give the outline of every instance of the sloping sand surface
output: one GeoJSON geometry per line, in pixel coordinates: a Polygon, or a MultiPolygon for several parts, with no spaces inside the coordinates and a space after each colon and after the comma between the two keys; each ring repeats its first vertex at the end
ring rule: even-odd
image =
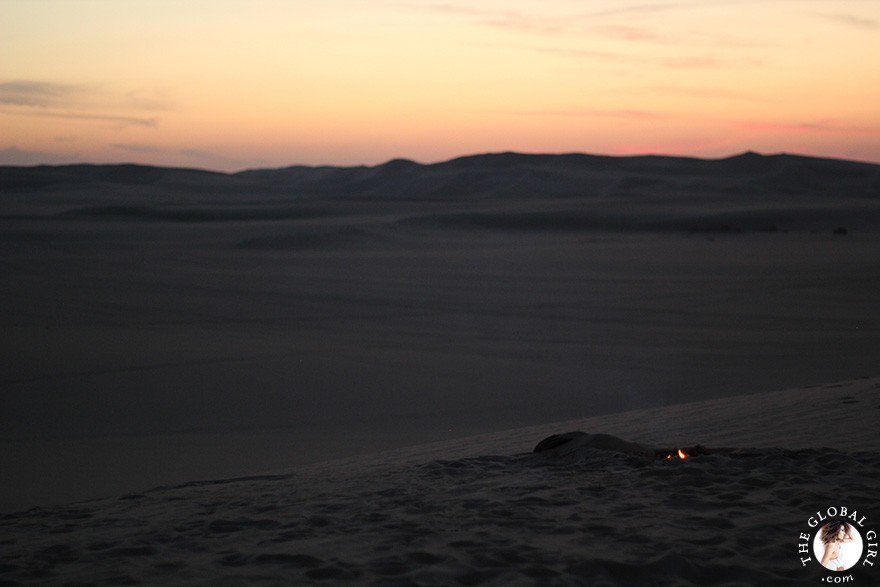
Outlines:
{"type": "MultiPolygon", "coordinates": [[[[846,505],[876,517],[876,492],[880,478],[880,447],[875,429],[880,402],[880,377],[822,386],[638,411],[479,436],[300,469],[293,473],[187,484],[56,508],[36,509],[0,519],[0,579],[6,584],[68,584],[271,585],[294,584],[438,585],[805,585],[823,576],[818,564],[802,566],[797,550],[798,537],[817,508],[846,505]],[[675,444],[678,440],[731,447],[736,450],[685,459],[658,459],[606,450],[530,453],[541,437],[574,427],[649,443],[675,444]]],[[[875,576],[863,569],[852,570],[865,585],[875,576]]]]}

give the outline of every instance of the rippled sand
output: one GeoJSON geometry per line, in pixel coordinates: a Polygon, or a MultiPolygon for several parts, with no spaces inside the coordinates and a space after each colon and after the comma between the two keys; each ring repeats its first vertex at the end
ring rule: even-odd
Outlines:
{"type": "Polygon", "coordinates": [[[822,506],[848,504],[870,516],[880,478],[880,449],[874,426],[880,406],[880,379],[864,379],[834,385],[711,401],[516,430],[311,467],[287,474],[193,483],[51,509],[36,509],[0,518],[0,584],[64,584],[275,585],[306,584],[451,585],[804,585],[821,576],[819,565],[800,566],[796,544],[809,516],[822,506]],[[644,443],[691,441],[734,450],[686,459],[661,459],[592,448],[534,453],[530,449],[546,435],[574,428],[611,433],[644,443]],[[766,422],[776,422],[774,437],[766,422]]]}

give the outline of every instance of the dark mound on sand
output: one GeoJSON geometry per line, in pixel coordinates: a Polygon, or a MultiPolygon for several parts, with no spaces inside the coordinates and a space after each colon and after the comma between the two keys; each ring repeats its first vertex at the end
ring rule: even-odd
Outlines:
{"type": "Polygon", "coordinates": [[[541,453],[548,456],[560,454],[568,456],[591,451],[606,451],[639,457],[658,458],[669,458],[676,456],[682,459],[686,458],[711,454],[728,453],[735,452],[730,449],[709,449],[700,445],[685,447],[651,447],[647,445],[628,441],[612,435],[601,433],[592,434],[578,431],[552,435],[544,439],[535,446],[533,453],[541,453]]]}

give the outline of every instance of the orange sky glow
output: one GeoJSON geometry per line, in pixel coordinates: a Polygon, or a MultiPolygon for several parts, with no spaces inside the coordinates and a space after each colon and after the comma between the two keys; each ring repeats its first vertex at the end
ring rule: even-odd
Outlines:
{"type": "Polygon", "coordinates": [[[880,2],[873,0],[635,0],[471,0],[467,2],[407,0],[4,0],[0,8],[0,164],[22,165],[77,162],[130,162],[232,171],[297,164],[374,165],[399,156],[430,163],[468,154],[494,151],[665,154],[719,157],[746,151],[796,153],[880,162],[880,2]]]}

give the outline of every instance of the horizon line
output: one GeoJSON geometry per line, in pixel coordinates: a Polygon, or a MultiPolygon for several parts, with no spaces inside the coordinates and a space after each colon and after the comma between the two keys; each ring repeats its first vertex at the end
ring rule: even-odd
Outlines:
{"type": "Polygon", "coordinates": [[[145,163],[137,163],[129,161],[111,162],[79,161],[64,163],[38,163],[30,165],[11,165],[0,162],[0,168],[36,169],[41,168],[57,168],[87,166],[98,167],[130,167],[193,171],[231,176],[249,172],[270,171],[297,168],[319,169],[323,168],[340,169],[376,169],[395,163],[405,163],[425,167],[447,164],[456,161],[475,158],[501,156],[544,157],[588,157],[614,159],[637,159],[641,158],[680,159],[698,161],[721,161],[748,156],[767,158],[784,156],[809,159],[836,161],[880,166],[880,161],[875,161],[780,151],[781,152],[763,153],[749,149],[728,155],[715,157],[707,157],[691,155],[651,153],[616,155],[575,151],[563,152],[531,152],[514,150],[478,152],[430,162],[424,162],[404,157],[393,157],[375,165],[363,164],[342,165],[338,164],[303,164],[295,163],[273,167],[248,167],[233,171],[224,171],[207,167],[180,166],[145,163]]]}

